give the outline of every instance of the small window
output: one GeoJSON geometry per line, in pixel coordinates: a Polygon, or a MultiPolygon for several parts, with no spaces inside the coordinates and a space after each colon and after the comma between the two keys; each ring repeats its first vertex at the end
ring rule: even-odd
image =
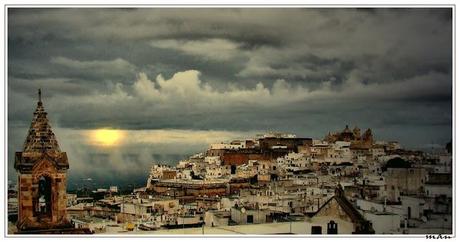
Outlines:
{"type": "Polygon", "coordinates": [[[322,234],[322,227],[320,226],[312,226],[311,229],[311,234],[322,234]]]}
{"type": "Polygon", "coordinates": [[[327,225],[327,234],[338,234],[337,223],[334,222],[336,221],[331,220],[327,225]]]}
{"type": "Polygon", "coordinates": [[[247,223],[251,224],[254,223],[253,215],[247,215],[247,223]]]}

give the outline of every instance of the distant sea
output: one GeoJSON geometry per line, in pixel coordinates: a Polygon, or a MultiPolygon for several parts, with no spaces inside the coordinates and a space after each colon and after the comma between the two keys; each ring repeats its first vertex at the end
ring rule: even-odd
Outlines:
{"type": "Polygon", "coordinates": [[[88,172],[85,174],[72,173],[69,169],[67,188],[68,191],[72,191],[85,188],[87,189],[94,190],[98,188],[108,188],[111,186],[118,186],[118,189],[126,190],[130,190],[134,188],[145,187],[151,166],[155,164],[162,164],[174,166],[181,160],[188,158],[191,155],[177,154],[170,154],[166,155],[152,155],[155,161],[148,163],[138,163],[138,165],[144,166],[140,169],[134,169],[142,171],[128,171],[124,172],[118,171],[114,171],[107,167],[108,173],[92,172],[90,167],[88,167],[88,172]]]}

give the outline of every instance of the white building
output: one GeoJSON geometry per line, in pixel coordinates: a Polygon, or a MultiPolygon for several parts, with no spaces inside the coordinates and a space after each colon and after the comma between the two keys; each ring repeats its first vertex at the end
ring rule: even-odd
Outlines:
{"type": "Polygon", "coordinates": [[[333,144],[332,145],[332,149],[328,149],[327,157],[325,157],[325,160],[334,163],[350,162],[352,159],[352,154],[350,148],[350,142],[341,141],[337,141],[333,144]]]}
{"type": "Polygon", "coordinates": [[[214,150],[236,150],[243,149],[246,147],[245,142],[239,142],[241,143],[230,144],[226,143],[222,143],[212,144],[210,145],[209,149],[214,150]]]}
{"type": "Polygon", "coordinates": [[[222,211],[210,210],[205,213],[205,220],[204,218],[205,224],[206,226],[215,227],[228,226],[230,218],[231,218],[231,213],[228,211],[222,211]]]}
{"type": "Polygon", "coordinates": [[[407,219],[421,219],[423,215],[423,212],[425,208],[425,204],[426,204],[425,200],[420,198],[408,196],[401,196],[402,208],[404,212],[405,210],[405,215],[407,219]]]}
{"type": "Polygon", "coordinates": [[[401,215],[396,214],[388,212],[368,211],[367,211],[363,213],[364,218],[368,220],[372,223],[372,226],[375,231],[376,234],[398,234],[402,232],[400,228],[401,220],[401,215]]]}
{"type": "Polygon", "coordinates": [[[357,199],[357,206],[367,220],[371,221],[376,234],[395,234],[402,233],[400,226],[404,219],[404,212],[400,205],[386,205],[383,203],[374,202],[361,199],[357,199]]]}
{"type": "Polygon", "coordinates": [[[210,165],[221,165],[221,161],[219,156],[207,156],[204,158],[204,162],[210,165]]]}
{"type": "Polygon", "coordinates": [[[118,193],[118,187],[116,186],[110,186],[109,191],[113,193],[118,193]]]}
{"type": "Polygon", "coordinates": [[[205,178],[208,179],[213,179],[220,178],[226,176],[227,176],[230,174],[230,170],[228,166],[223,166],[214,164],[212,165],[208,165],[206,168],[205,178]]]}
{"type": "Polygon", "coordinates": [[[238,224],[255,224],[266,223],[267,215],[271,214],[270,213],[269,210],[253,209],[251,209],[243,207],[233,207],[231,210],[231,220],[238,224]]]}
{"type": "Polygon", "coordinates": [[[312,158],[308,156],[308,157],[304,156],[304,154],[300,153],[290,153],[283,157],[279,157],[277,160],[277,165],[280,169],[291,172],[304,170],[311,169],[311,166],[312,158]]]}

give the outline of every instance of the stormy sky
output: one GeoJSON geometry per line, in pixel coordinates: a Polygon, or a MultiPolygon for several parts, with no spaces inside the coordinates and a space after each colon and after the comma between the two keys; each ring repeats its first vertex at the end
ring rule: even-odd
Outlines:
{"type": "Polygon", "coordinates": [[[405,148],[441,147],[452,139],[452,12],[450,8],[428,9],[275,9],[79,9],[20,9],[8,8],[8,172],[10,180],[14,180],[13,153],[21,150],[37,101],[37,89],[42,88],[45,108],[62,149],[68,153],[71,166],[69,173],[74,184],[82,177],[99,177],[100,181],[122,179],[126,182],[145,175],[152,162],[173,162],[206,148],[209,143],[247,137],[267,131],[285,131],[304,137],[322,138],[329,131],[341,130],[347,124],[372,129],[377,140],[399,140],[405,148]],[[114,147],[100,147],[90,142],[87,133],[100,128],[120,129],[126,134],[120,144],[114,147]]]}

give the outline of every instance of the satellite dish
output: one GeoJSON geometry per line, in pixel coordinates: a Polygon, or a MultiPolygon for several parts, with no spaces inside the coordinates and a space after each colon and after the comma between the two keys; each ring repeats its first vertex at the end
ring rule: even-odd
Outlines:
{"type": "Polygon", "coordinates": [[[241,210],[242,213],[245,213],[246,211],[247,210],[243,207],[241,210]]]}

